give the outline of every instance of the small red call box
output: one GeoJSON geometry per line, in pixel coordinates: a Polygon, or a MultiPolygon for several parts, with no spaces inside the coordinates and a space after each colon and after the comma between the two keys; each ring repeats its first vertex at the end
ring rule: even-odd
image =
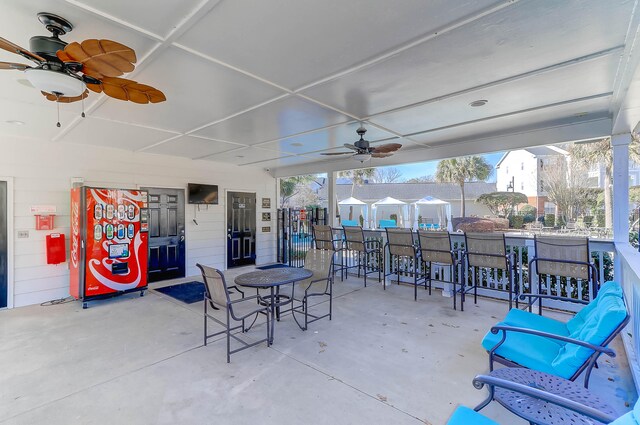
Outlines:
{"type": "Polygon", "coordinates": [[[53,233],[46,236],[46,246],[47,264],[55,264],[64,263],[66,260],[65,235],[58,233],[53,233]]]}
{"type": "Polygon", "coordinates": [[[52,230],[54,227],[54,219],[55,215],[35,215],[36,221],[36,230],[52,230]]]}

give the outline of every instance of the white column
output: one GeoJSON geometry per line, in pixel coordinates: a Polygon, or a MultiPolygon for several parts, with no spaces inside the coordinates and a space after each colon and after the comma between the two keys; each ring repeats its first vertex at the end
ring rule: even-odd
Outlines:
{"type": "Polygon", "coordinates": [[[631,133],[625,133],[612,136],[611,141],[613,152],[613,237],[615,244],[629,243],[629,179],[628,175],[629,165],[629,145],[631,141],[631,133]]]}
{"type": "Polygon", "coordinates": [[[337,226],[336,215],[337,202],[336,195],[336,182],[337,172],[327,172],[327,186],[328,208],[328,217],[327,224],[333,227],[337,226]]]}

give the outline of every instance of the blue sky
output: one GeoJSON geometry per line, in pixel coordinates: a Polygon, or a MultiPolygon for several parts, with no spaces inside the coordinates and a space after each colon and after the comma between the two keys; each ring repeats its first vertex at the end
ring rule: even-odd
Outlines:
{"type": "MultiPolygon", "coordinates": [[[[418,163],[401,165],[391,166],[401,170],[403,175],[402,178],[404,180],[416,177],[421,177],[427,175],[434,175],[435,173],[438,161],[429,161],[418,163]]],[[[494,153],[482,155],[493,167],[498,162],[504,153],[505,152],[498,152],[494,153]]],[[[491,182],[495,182],[496,177],[494,169],[494,172],[488,181],[491,182]]],[[[378,167],[382,169],[387,167],[378,167]]]]}

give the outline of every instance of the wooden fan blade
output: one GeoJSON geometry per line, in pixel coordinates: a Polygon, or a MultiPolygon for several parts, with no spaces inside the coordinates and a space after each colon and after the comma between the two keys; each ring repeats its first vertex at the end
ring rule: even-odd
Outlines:
{"type": "Polygon", "coordinates": [[[134,70],[135,66],[133,65],[137,60],[135,53],[132,49],[122,44],[109,40],[88,39],[80,43],[74,42],[67,45],[61,53],[57,54],[58,58],[64,61],[76,61],[82,63],[84,66],[83,72],[96,78],[107,77],[117,77],[134,70]]]}
{"type": "Polygon", "coordinates": [[[388,157],[393,155],[393,153],[375,153],[375,152],[371,154],[372,158],[383,158],[388,157]]]}
{"type": "Polygon", "coordinates": [[[339,152],[337,153],[321,153],[321,155],[326,155],[330,156],[335,155],[343,155],[347,154],[351,155],[354,153],[352,152],[339,152]]]}
{"type": "Polygon", "coordinates": [[[58,97],[56,95],[42,91],[41,92],[45,97],[48,100],[52,101],[56,101],[59,103],[70,103],[74,102],[79,101],[87,97],[89,93],[88,90],[85,90],[82,95],[73,97],[66,97],[62,96],[58,97]]]}
{"type": "Polygon", "coordinates": [[[17,70],[24,70],[30,68],[29,66],[23,64],[17,63],[4,62],[0,62],[0,69],[17,70]]]}
{"type": "Polygon", "coordinates": [[[397,143],[389,143],[372,148],[371,153],[385,153],[394,152],[398,150],[402,147],[402,145],[397,143]]]}
{"type": "Polygon", "coordinates": [[[346,148],[351,149],[355,151],[358,151],[358,149],[355,145],[351,144],[346,144],[346,142],[343,146],[346,148]]]}
{"type": "Polygon", "coordinates": [[[46,59],[19,46],[1,37],[0,38],[0,48],[1,48],[10,52],[18,54],[24,57],[28,57],[28,58],[37,62],[46,62],[46,59]]]}
{"type": "MultiPolygon", "coordinates": [[[[142,104],[163,102],[167,99],[162,92],[150,86],[138,83],[127,79],[111,77],[105,77],[101,79],[102,85],[101,89],[106,95],[120,100],[129,101],[142,104]]],[[[94,85],[87,85],[91,90],[96,91],[94,85]]]]}

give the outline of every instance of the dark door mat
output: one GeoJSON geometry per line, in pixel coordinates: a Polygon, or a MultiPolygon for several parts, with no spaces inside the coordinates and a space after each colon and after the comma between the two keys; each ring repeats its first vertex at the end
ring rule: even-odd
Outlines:
{"type": "Polygon", "coordinates": [[[288,265],[279,263],[278,264],[274,264],[256,267],[256,269],[263,270],[278,268],[282,268],[289,267],[288,265]]]}
{"type": "Polygon", "coordinates": [[[192,281],[192,282],[177,284],[159,288],[154,288],[154,290],[179,300],[185,303],[190,304],[203,300],[205,289],[203,282],[192,281]]]}

